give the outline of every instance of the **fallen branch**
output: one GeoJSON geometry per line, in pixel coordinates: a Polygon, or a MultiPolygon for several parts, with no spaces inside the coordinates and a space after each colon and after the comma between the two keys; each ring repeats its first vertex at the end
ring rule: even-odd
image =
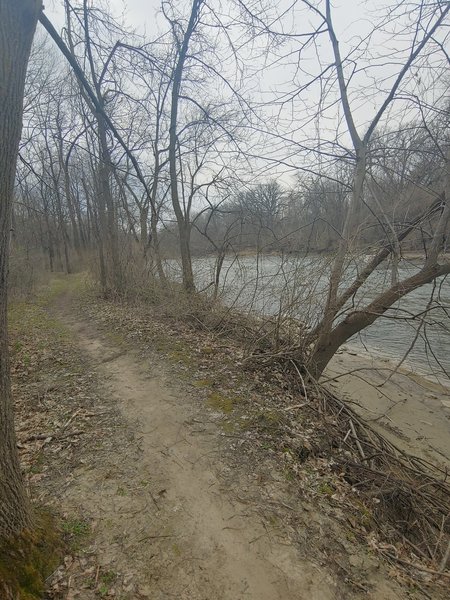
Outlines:
{"type": "Polygon", "coordinates": [[[366,457],[364,452],[360,441],[357,435],[355,427],[353,422],[351,418],[349,421],[350,428],[357,447],[359,452],[361,456],[364,461],[366,460],[366,457]]]}
{"type": "Polygon", "coordinates": [[[59,433],[35,434],[31,435],[24,439],[21,443],[26,443],[32,441],[43,440],[47,440],[49,441],[57,439],[64,439],[78,435],[86,433],[82,430],[76,430],[78,431],[71,432],[64,434],[59,433]]]}
{"type": "Polygon", "coordinates": [[[450,578],[450,572],[444,572],[428,568],[423,566],[406,560],[398,557],[390,553],[381,551],[382,554],[392,560],[399,562],[404,565],[415,569],[419,571],[428,573],[436,576],[440,576],[450,578]]]}
{"type": "MultiPolygon", "coordinates": [[[[325,388],[310,377],[307,382],[309,398],[308,408],[322,417],[328,440],[333,440],[332,447],[336,448],[334,459],[341,465],[345,480],[362,495],[370,509],[372,516],[385,540],[398,544],[408,543],[422,557],[429,556],[436,566],[432,574],[444,572],[450,556],[450,476],[449,471],[421,458],[407,453],[373,429],[368,421],[358,415],[351,405],[334,394],[332,390],[325,388]],[[434,553],[430,551],[430,546],[435,548],[434,553]]],[[[297,384],[299,393],[303,395],[304,381],[300,378],[298,369],[292,369],[292,373],[299,380],[297,384]]],[[[286,356],[286,363],[292,368],[292,361],[286,356]]]]}
{"type": "Polygon", "coordinates": [[[447,563],[450,556],[450,540],[449,540],[446,551],[444,555],[440,564],[439,571],[441,574],[446,569],[447,563]]]}

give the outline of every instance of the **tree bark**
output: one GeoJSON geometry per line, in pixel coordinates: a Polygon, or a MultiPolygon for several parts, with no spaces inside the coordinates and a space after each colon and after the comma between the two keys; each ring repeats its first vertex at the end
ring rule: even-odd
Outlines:
{"type": "Polygon", "coordinates": [[[111,261],[110,270],[110,281],[108,282],[114,291],[123,291],[123,280],[119,249],[117,217],[117,211],[111,189],[111,158],[108,146],[106,125],[101,114],[96,114],[100,149],[99,176],[99,183],[100,193],[102,197],[102,205],[106,210],[104,228],[102,226],[102,235],[108,251],[108,257],[111,261]]]}
{"type": "Polygon", "coordinates": [[[15,174],[22,125],[25,76],[32,43],[39,13],[42,9],[42,0],[0,0],[0,142],[1,146],[0,159],[0,542],[17,535],[31,524],[31,516],[20,469],[14,427],[13,409],[11,396],[7,322],[9,250],[10,227],[15,174]]]}
{"type": "Polygon", "coordinates": [[[78,225],[76,218],[75,203],[71,189],[70,175],[68,165],[64,157],[63,139],[62,128],[58,118],[57,120],[58,134],[58,156],[61,168],[63,172],[64,192],[72,230],[72,236],[74,248],[80,261],[81,261],[81,248],[78,225]]]}
{"type": "Polygon", "coordinates": [[[172,203],[178,226],[180,250],[182,265],[183,287],[189,292],[194,292],[195,288],[190,248],[190,230],[189,215],[183,214],[179,197],[177,165],[177,130],[179,101],[184,68],[191,38],[197,24],[201,7],[203,0],[193,0],[189,22],[180,47],[177,62],[173,74],[169,136],[169,158],[170,186],[172,203]]]}
{"type": "Polygon", "coordinates": [[[159,235],[157,227],[157,222],[158,218],[152,209],[151,226],[151,248],[153,257],[155,261],[157,272],[160,280],[164,285],[166,282],[166,276],[164,270],[163,264],[159,247],[159,235]]]}

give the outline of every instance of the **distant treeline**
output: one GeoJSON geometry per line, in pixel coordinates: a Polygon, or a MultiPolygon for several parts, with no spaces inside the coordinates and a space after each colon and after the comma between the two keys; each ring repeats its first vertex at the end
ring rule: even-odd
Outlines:
{"type": "MultiPolygon", "coordinates": [[[[191,247],[193,255],[203,255],[218,252],[226,253],[251,251],[262,252],[306,253],[310,252],[323,253],[335,250],[341,235],[352,189],[352,170],[342,161],[333,171],[314,175],[299,175],[291,188],[274,179],[248,188],[235,192],[232,198],[207,205],[194,216],[191,237],[191,247]]],[[[445,160],[435,152],[417,125],[404,132],[387,132],[374,138],[372,146],[378,160],[372,164],[364,194],[363,206],[358,217],[359,230],[355,232],[354,249],[368,251],[385,240],[395,240],[396,234],[415,219],[442,194],[445,184],[445,160]]],[[[161,233],[161,249],[166,256],[177,256],[179,244],[176,225],[167,222],[161,233]]],[[[432,231],[421,225],[409,238],[403,249],[423,252],[432,239],[432,231]]]]}

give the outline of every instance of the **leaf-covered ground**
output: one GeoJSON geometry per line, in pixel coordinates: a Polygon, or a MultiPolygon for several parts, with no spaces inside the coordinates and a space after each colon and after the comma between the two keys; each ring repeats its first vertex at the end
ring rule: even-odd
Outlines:
{"type": "MultiPolygon", "coordinates": [[[[184,530],[186,519],[175,518],[175,513],[196,512],[195,496],[209,488],[192,488],[191,496],[174,482],[185,470],[164,473],[167,450],[163,435],[142,427],[136,402],[138,396],[145,410],[147,379],[164,390],[158,410],[158,427],[164,431],[165,423],[160,414],[169,411],[168,418],[179,418],[184,459],[194,451],[193,471],[209,456],[205,468],[220,489],[219,502],[246,508],[243,523],[210,530],[224,544],[223,531],[256,529],[250,539],[227,541],[258,555],[283,548],[325,583],[322,589],[311,587],[312,598],[445,598],[445,586],[430,573],[386,564],[382,555],[387,546],[377,532],[373,508],[347,483],[334,462],[331,443],[313,410],[307,410],[308,398],[276,369],[253,369],[244,363],[243,334],[224,327],[219,331],[200,325],[197,318],[148,305],[126,305],[98,299],[94,292],[86,291],[82,276],[57,279],[33,302],[13,304],[10,315],[13,364],[13,389],[17,407],[18,439],[22,460],[34,501],[49,505],[59,514],[68,549],[64,562],[49,580],[49,598],[206,598],[256,597],[251,591],[227,592],[221,579],[224,566],[194,560],[188,551],[190,535],[197,540],[202,524],[184,530]],[[143,453],[158,445],[153,474],[151,461],[143,467],[143,453]],[[164,478],[171,482],[178,493],[165,489],[164,478]]],[[[287,561],[284,576],[288,592],[299,593],[300,582],[287,561]]],[[[391,547],[388,552],[416,564],[417,558],[410,547],[391,547]]],[[[259,568],[257,559],[248,570],[259,568]]],[[[174,432],[167,427],[167,438],[174,432]]]]}

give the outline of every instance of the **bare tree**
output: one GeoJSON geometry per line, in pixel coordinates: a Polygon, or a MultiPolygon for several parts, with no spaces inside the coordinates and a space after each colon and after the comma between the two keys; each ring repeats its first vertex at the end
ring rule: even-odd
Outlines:
{"type": "MultiPolygon", "coordinates": [[[[8,267],[12,204],[15,174],[22,123],[25,76],[33,38],[39,14],[42,9],[41,0],[1,0],[0,5],[0,140],[2,148],[0,155],[0,543],[4,543],[7,539],[18,535],[31,524],[31,515],[21,475],[16,444],[10,383],[7,318],[8,294],[8,267]]],[[[1,595],[6,592],[0,588],[1,595]]]]}
{"type": "MultiPolygon", "coordinates": [[[[346,78],[339,43],[334,28],[330,1],[326,0],[326,12],[322,13],[314,8],[326,24],[334,56],[340,99],[348,133],[352,141],[355,160],[351,196],[346,215],[339,244],[330,274],[327,300],[322,318],[312,334],[314,348],[308,360],[308,369],[316,376],[320,376],[329,361],[339,347],[352,336],[371,324],[401,298],[415,289],[432,281],[438,277],[450,272],[450,263],[439,264],[438,259],[443,246],[443,239],[447,233],[449,206],[444,197],[439,204],[440,215],[428,255],[421,270],[414,275],[394,285],[389,289],[382,292],[375,300],[359,310],[352,311],[339,321],[337,316],[365,282],[379,264],[395,250],[395,245],[388,241],[372,260],[368,262],[351,285],[342,290],[341,287],[345,270],[345,263],[348,251],[358,237],[364,200],[364,186],[366,178],[369,143],[382,118],[394,100],[401,85],[416,60],[439,29],[445,22],[449,12],[450,6],[434,5],[427,19],[427,29],[423,31],[423,11],[419,10],[417,32],[407,57],[374,117],[367,126],[363,136],[358,132],[349,95],[349,83],[346,78]]],[[[400,232],[399,238],[404,239],[406,232],[400,232]]],[[[429,213],[427,207],[424,217],[429,213]]]]}
{"type": "Polygon", "coordinates": [[[177,158],[177,132],[180,97],[186,60],[192,36],[199,22],[203,0],[193,0],[188,21],[184,32],[179,21],[165,13],[166,17],[170,23],[177,51],[177,55],[173,71],[172,80],[169,139],[169,154],[170,184],[172,204],[178,224],[180,248],[183,276],[183,285],[187,291],[195,290],[194,278],[193,274],[189,239],[191,225],[182,211],[179,193],[177,158]]]}

